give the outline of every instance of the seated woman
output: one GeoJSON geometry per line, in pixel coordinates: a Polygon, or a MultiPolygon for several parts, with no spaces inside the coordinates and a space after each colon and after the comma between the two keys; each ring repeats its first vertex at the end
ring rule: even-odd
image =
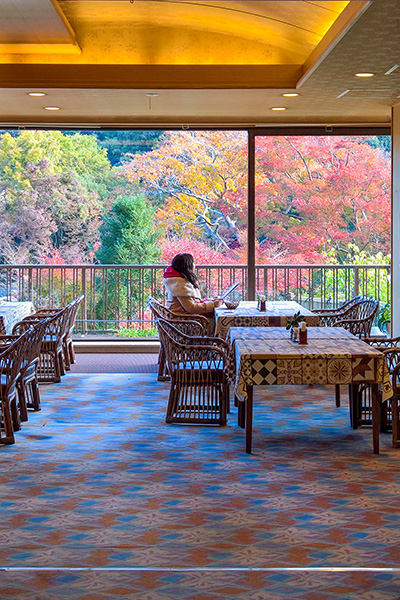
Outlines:
{"type": "Polygon", "coordinates": [[[222,300],[217,298],[212,300],[202,300],[199,288],[198,279],[194,270],[194,259],[192,255],[187,253],[183,253],[175,256],[172,261],[170,266],[164,271],[163,282],[167,292],[167,306],[174,314],[199,314],[204,315],[210,318],[214,317],[214,308],[221,306],[222,300]]]}

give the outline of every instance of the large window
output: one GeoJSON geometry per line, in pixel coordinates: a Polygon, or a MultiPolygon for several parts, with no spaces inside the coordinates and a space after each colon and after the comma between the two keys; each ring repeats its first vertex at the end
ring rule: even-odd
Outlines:
{"type": "Polygon", "coordinates": [[[390,264],[390,208],[391,204],[390,183],[390,137],[383,136],[256,136],[255,141],[255,225],[256,287],[271,298],[293,298],[314,306],[332,304],[352,294],[356,287],[361,293],[388,298],[387,267],[378,267],[390,264]],[[372,265],[363,269],[349,269],[349,265],[372,265]]]}
{"type": "Polygon", "coordinates": [[[36,304],[58,305],[83,292],[86,298],[81,322],[82,332],[110,331],[132,335],[153,334],[146,305],[148,294],[162,298],[162,268],[179,252],[191,252],[195,257],[204,294],[216,295],[235,280],[241,282],[235,297],[245,298],[248,290],[266,294],[269,299],[294,299],[311,307],[332,306],[355,293],[377,297],[383,304],[389,300],[390,224],[390,140],[389,136],[264,135],[238,130],[158,131],[99,130],[93,131],[27,130],[0,132],[0,264],[0,297],[34,300],[36,304]],[[248,197],[254,198],[255,212],[248,214],[248,197]],[[254,155],[247,153],[254,139],[254,155]]]}

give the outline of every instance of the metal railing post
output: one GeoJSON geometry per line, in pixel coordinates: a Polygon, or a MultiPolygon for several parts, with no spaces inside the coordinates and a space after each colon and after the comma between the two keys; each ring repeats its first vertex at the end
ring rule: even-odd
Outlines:
{"type": "Polygon", "coordinates": [[[353,294],[354,296],[358,296],[359,294],[359,268],[357,267],[355,267],[354,278],[354,287],[353,294]]]}
{"type": "Polygon", "coordinates": [[[86,269],[84,266],[82,269],[82,293],[84,297],[82,305],[82,335],[86,335],[87,333],[87,306],[86,273],[86,269]]]}

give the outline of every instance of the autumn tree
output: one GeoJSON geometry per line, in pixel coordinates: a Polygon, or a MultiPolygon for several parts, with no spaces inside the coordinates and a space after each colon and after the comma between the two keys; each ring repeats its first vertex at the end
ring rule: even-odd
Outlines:
{"type": "Polygon", "coordinates": [[[158,208],[156,218],[158,224],[164,228],[168,237],[175,235],[204,240],[216,251],[224,252],[225,256],[236,257],[235,250],[238,246],[238,232],[245,227],[247,211],[246,207],[247,185],[246,135],[241,132],[213,131],[202,132],[170,132],[163,135],[157,148],[148,153],[132,156],[131,160],[125,163],[123,171],[129,180],[139,182],[153,206],[158,208]]]}
{"type": "Polygon", "coordinates": [[[363,143],[362,138],[324,137],[284,137],[274,138],[262,137],[257,139],[256,197],[257,205],[257,235],[262,245],[278,244],[288,251],[287,256],[298,258],[303,257],[304,262],[323,262],[333,253],[338,263],[352,262],[352,244],[372,256],[379,251],[390,253],[390,162],[385,152],[363,143]]]}
{"type": "MultiPolygon", "coordinates": [[[[258,136],[256,140],[256,249],[259,263],[310,263],[327,262],[334,255],[336,262],[351,262],[356,247],[372,256],[381,251],[388,254],[390,246],[390,160],[381,142],[378,148],[366,143],[366,137],[310,137],[258,136]]],[[[196,239],[206,244],[225,258],[225,262],[246,262],[247,173],[246,136],[241,132],[192,132],[166,133],[153,151],[132,157],[122,168],[129,181],[135,181],[142,186],[148,198],[157,209],[156,218],[165,228],[167,235],[184,240],[196,239]]]]}
{"type": "Polygon", "coordinates": [[[99,237],[100,216],[108,194],[112,171],[105,152],[98,147],[95,139],[77,134],[68,136],[59,131],[23,131],[17,137],[6,133],[0,138],[0,261],[5,262],[44,262],[56,249],[65,262],[90,262],[99,237]]]}

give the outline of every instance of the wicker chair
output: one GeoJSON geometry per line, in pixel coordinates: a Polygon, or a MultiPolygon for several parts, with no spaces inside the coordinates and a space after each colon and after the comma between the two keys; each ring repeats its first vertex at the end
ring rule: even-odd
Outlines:
{"type": "Polygon", "coordinates": [[[393,396],[391,400],[392,416],[392,424],[393,446],[397,448],[400,447],[400,358],[398,363],[393,369],[392,374],[392,378],[393,396]]]}
{"type": "MultiPolygon", "coordinates": [[[[363,299],[358,301],[344,312],[339,318],[332,319],[331,326],[336,327],[342,327],[361,339],[365,339],[370,336],[371,328],[379,305],[378,301],[371,299],[363,299]]],[[[336,406],[340,408],[340,385],[335,385],[335,392],[336,406]]],[[[350,405],[352,402],[350,393],[350,395],[350,405]]],[[[327,325],[327,321],[323,324],[327,325]]]]}
{"type": "Polygon", "coordinates": [[[158,327],[161,341],[166,353],[166,358],[171,378],[171,386],[166,418],[166,423],[189,423],[219,425],[225,425],[229,395],[229,390],[227,372],[227,361],[229,346],[225,341],[218,338],[189,336],[181,332],[175,325],[164,319],[157,319],[156,323],[158,327]]]}
{"type": "Polygon", "coordinates": [[[323,309],[313,310],[312,312],[319,315],[320,321],[320,326],[331,326],[339,319],[344,317],[348,312],[348,310],[350,315],[350,309],[364,298],[359,295],[348,300],[340,305],[339,307],[331,309],[323,309]]]}
{"type": "Polygon", "coordinates": [[[63,350],[64,365],[66,370],[70,370],[71,365],[76,362],[72,336],[78,310],[81,303],[84,299],[84,295],[81,295],[64,307],[58,308],[40,308],[35,312],[34,317],[40,317],[54,315],[64,309],[68,309],[68,314],[66,327],[62,342],[63,350]]]}
{"type": "Polygon", "coordinates": [[[361,339],[369,338],[371,332],[371,328],[379,305],[378,301],[371,299],[366,299],[358,302],[343,315],[345,318],[341,318],[332,324],[335,327],[343,327],[361,339]]]}
{"type": "MultiPolygon", "coordinates": [[[[352,404],[350,413],[351,415],[351,424],[354,429],[359,427],[372,425],[372,399],[371,388],[369,384],[364,384],[358,387],[356,397],[351,398],[352,404]]],[[[400,361],[400,337],[379,340],[370,338],[364,340],[372,346],[381,350],[386,357],[387,364],[391,375],[393,385],[393,373],[397,372],[400,361]]],[[[393,425],[393,408],[396,402],[398,404],[400,396],[397,391],[397,401],[395,398],[387,403],[381,403],[381,418],[380,423],[381,431],[388,431],[393,425]]],[[[393,434],[394,438],[400,436],[400,431],[397,425],[397,430],[393,434]]],[[[397,385],[398,374],[394,376],[397,385]]],[[[398,405],[397,407],[397,417],[398,415],[398,405]]]]}
{"type": "MultiPolygon", "coordinates": [[[[61,381],[61,376],[65,374],[65,369],[63,355],[63,341],[71,309],[67,306],[55,314],[49,317],[41,347],[37,372],[39,382],[48,383],[61,381]]],[[[43,319],[43,315],[36,314],[25,318],[21,321],[27,323],[34,325],[43,319]]]]}
{"type": "MultiPolygon", "coordinates": [[[[149,296],[148,305],[151,311],[155,321],[160,318],[175,324],[179,321],[179,329],[188,335],[199,336],[205,336],[209,335],[209,320],[204,315],[179,315],[175,314],[155,299],[149,296]],[[187,326],[185,328],[185,322],[187,322],[187,326]]],[[[158,361],[159,366],[158,371],[158,381],[166,381],[170,380],[170,377],[166,363],[166,356],[164,348],[160,337],[160,349],[158,361]]]]}
{"type": "MultiPolygon", "coordinates": [[[[41,411],[40,400],[40,395],[38,381],[38,366],[43,340],[49,327],[51,322],[51,318],[45,318],[35,324],[31,333],[28,338],[27,353],[22,365],[20,377],[17,384],[18,389],[19,407],[22,422],[28,419],[27,407],[37,411],[41,411]]],[[[13,327],[13,331],[17,333],[22,333],[26,328],[26,323],[22,322],[13,327]]]]}
{"type": "Polygon", "coordinates": [[[15,441],[14,432],[20,428],[20,418],[17,406],[17,382],[20,375],[21,365],[27,349],[27,339],[31,329],[28,329],[25,333],[12,342],[0,355],[0,444],[13,444],[15,441]]]}

